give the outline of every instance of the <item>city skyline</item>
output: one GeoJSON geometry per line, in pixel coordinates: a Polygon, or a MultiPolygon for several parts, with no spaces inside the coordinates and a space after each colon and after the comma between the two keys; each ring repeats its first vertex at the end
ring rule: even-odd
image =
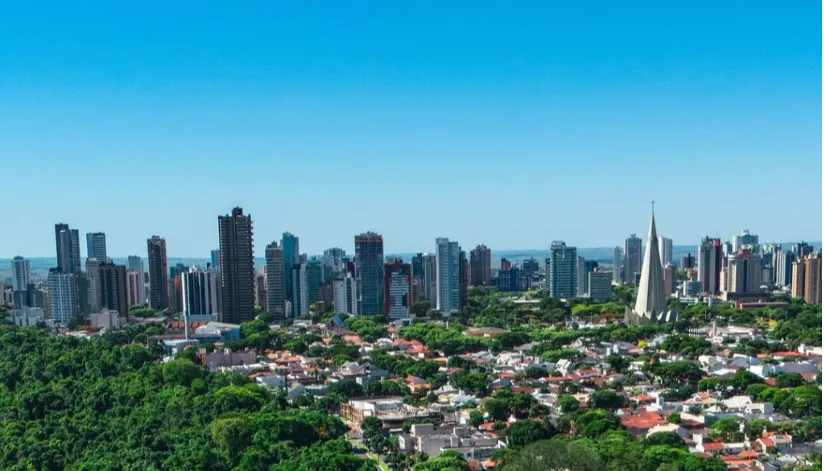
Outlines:
{"type": "Polygon", "coordinates": [[[676,244],[691,243],[706,235],[728,237],[749,226],[766,240],[821,240],[821,81],[820,4],[765,4],[749,8],[711,3],[686,9],[664,3],[636,11],[610,2],[585,11],[568,5],[526,2],[517,9],[487,9],[459,4],[401,7],[327,4],[325,9],[301,5],[213,6],[181,2],[172,5],[144,4],[140,10],[35,7],[29,3],[4,5],[0,21],[6,41],[0,48],[0,100],[6,104],[0,118],[0,139],[4,143],[6,188],[26,222],[0,234],[0,257],[51,255],[49,227],[62,220],[85,232],[106,232],[108,254],[132,254],[151,233],[159,233],[169,241],[169,252],[192,257],[218,247],[213,216],[237,205],[257,216],[255,232],[268,242],[287,230],[300,235],[305,252],[317,253],[370,229],[385,236],[388,252],[410,252],[431,246],[434,237],[449,237],[469,247],[543,248],[556,238],[583,247],[614,247],[631,233],[645,234],[647,225],[641,208],[652,198],[660,202],[659,222],[676,244]],[[122,188],[101,198],[95,185],[74,185],[69,195],[63,193],[67,181],[82,182],[91,168],[122,188]],[[759,199],[739,189],[738,181],[777,197],[759,199]],[[804,217],[786,209],[786,194],[800,199],[804,217]],[[484,204],[464,204],[454,211],[425,211],[472,198],[484,204]],[[152,24],[151,35],[135,34],[142,21],[152,24]],[[735,211],[714,211],[721,202],[735,203],[735,211]],[[217,41],[210,18],[225,30],[217,41]],[[530,231],[512,231],[511,226],[529,222],[530,231]],[[416,224],[412,215],[426,213],[426,224],[416,224]],[[179,24],[194,10],[199,20],[179,24]],[[492,196],[504,184],[507,198],[492,196]]]}
{"type": "MultiPolygon", "coordinates": [[[[716,238],[735,246],[735,238],[745,232],[755,234],[762,244],[792,244],[803,241],[820,247],[822,241],[821,238],[810,239],[799,237],[782,240],[773,239],[764,236],[759,229],[742,228],[729,234],[704,233],[694,241],[687,241],[669,235],[663,236],[674,248],[682,250],[686,247],[698,247],[705,237],[716,238]]],[[[313,256],[321,256],[325,250],[344,246],[343,250],[348,254],[354,254],[354,243],[350,247],[346,242],[359,233],[364,232],[375,232],[384,236],[380,232],[369,230],[351,234],[340,241],[330,240],[328,245],[312,250],[305,251],[301,249],[295,255],[306,254],[313,256]]],[[[550,251],[553,240],[547,240],[541,247],[508,247],[498,248],[485,243],[483,239],[471,243],[472,247],[485,246],[492,252],[519,252],[550,251]]],[[[436,252],[437,238],[449,236],[436,235],[431,237],[429,242],[407,250],[385,249],[385,255],[409,255],[421,252],[431,254],[436,252]]],[[[54,247],[54,239],[52,239],[51,253],[33,254],[28,252],[0,253],[0,260],[12,260],[19,255],[27,259],[42,259],[57,258],[54,247]]],[[[639,234],[634,232],[625,235],[613,244],[592,245],[580,244],[570,240],[570,245],[587,250],[611,250],[616,246],[620,245],[623,251],[626,239],[639,234]]],[[[215,245],[202,253],[189,254],[169,251],[169,258],[184,259],[208,260],[219,245],[216,241],[215,245]]],[[[108,259],[123,259],[136,254],[145,259],[145,249],[131,249],[126,253],[108,253],[108,259]]],[[[283,235],[288,235],[296,240],[305,238],[302,233],[285,231],[267,239],[276,241],[283,235]]],[[[254,259],[265,259],[266,242],[254,247],[254,259]]],[[[80,258],[83,262],[89,257],[87,244],[78,244],[77,249],[80,253],[80,258]]],[[[106,244],[110,245],[110,237],[106,231],[100,231],[95,233],[104,236],[106,244]]],[[[146,243],[146,239],[156,236],[150,231],[142,237],[142,244],[146,243]]],[[[641,238],[642,247],[646,245],[646,240],[641,238]]],[[[59,223],[74,227],[72,223],[59,223]]],[[[266,236],[262,235],[257,237],[267,240],[266,236]]],[[[168,242],[167,238],[161,234],[160,237],[168,242]]],[[[656,212],[656,219],[662,220],[656,212]]],[[[461,241],[467,247],[471,244],[461,241]]],[[[214,235],[217,239],[217,230],[214,235]]],[[[52,224],[52,228],[58,224],[52,224]]]]}

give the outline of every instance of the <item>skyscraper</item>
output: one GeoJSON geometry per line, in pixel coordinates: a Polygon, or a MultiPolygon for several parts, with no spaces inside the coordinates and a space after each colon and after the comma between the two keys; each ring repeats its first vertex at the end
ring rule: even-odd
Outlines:
{"type": "Polygon", "coordinates": [[[701,283],[702,288],[702,292],[709,294],[715,294],[721,291],[721,273],[723,265],[723,251],[720,239],[712,239],[705,236],[697,250],[698,257],[698,279],[701,283]]]}
{"type": "Polygon", "coordinates": [[[681,264],[681,268],[685,270],[687,269],[691,269],[695,267],[695,257],[690,253],[689,252],[686,256],[682,257],[681,264]]]}
{"type": "Polygon", "coordinates": [[[672,239],[664,237],[659,236],[658,241],[659,253],[659,257],[664,267],[673,263],[673,252],[672,239]]]}
{"type": "Polygon", "coordinates": [[[100,308],[118,312],[120,317],[127,318],[129,313],[128,296],[126,282],[126,267],[107,262],[99,264],[100,308]]]}
{"type": "Polygon", "coordinates": [[[620,284],[623,278],[622,276],[623,272],[622,267],[623,253],[620,247],[616,246],[613,250],[613,265],[612,269],[613,281],[620,284]]]}
{"type": "Polygon", "coordinates": [[[548,267],[547,284],[551,297],[570,299],[575,297],[578,288],[577,279],[577,249],[574,247],[567,247],[564,241],[553,241],[550,250],[549,262],[548,267]]]}
{"type": "Polygon", "coordinates": [[[218,276],[220,273],[220,249],[216,249],[211,251],[210,256],[211,267],[215,272],[218,276]]]}
{"type": "Polygon", "coordinates": [[[793,245],[793,250],[797,258],[802,258],[808,255],[813,253],[813,247],[803,241],[793,245]]]}
{"type": "Polygon", "coordinates": [[[295,318],[309,314],[308,284],[307,273],[307,263],[298,261],[292,265],[292,287],[293,291],[292,298],[292,316],[295,318]]]}
{"type": "Polygon", "coordinates": [[[170,307],[166,243],[165,239],[161,238],[160,236],[154,235],[147,241],[150,287],[149,295],[150,307],[155,310],[163,310],[170,307]]]}
{"type": "Polygon", "coordinates": [[[66,323],[76,315],[77,311],[76,286],[73,273],[67,272],[63,272],[59,268],[50,270],[47,281],[49,300],[49,310],[50,316],[55,323],[66,323]]]}
{"type": "Polygon", "coordinates": [[[275,240],[265,248],[265,261],[267,292],[267,303],[266,310],[270,312],[276,320],[280,321],[285,320],[286,313],[285,312],[284,275],[284,257],[283,250],[275,240]]]}
{"type": "Polygon", "coordinates": [[[424,253],[418,254],[420,258],[421,275],[420,276],[421,284],[420,282],[421,298],[429,301],[432,308],[434,308],[437,304],[437,273],[436,256],[433,254],[424,253]]]}
{"type": "Polygon", "coordinates": [[[358,313],[362,315],[380,314],[384,307],[384,254],[383,239],[381,235],[372,232],[368,232],[355,236],[355,266],[360,294],[358,313]]]}
{"type": "MultiPolygon", "coordinates": [[[[750,294],[760,292],[761,281],[761,257],[756,254],[749,248],[740,248],[737,254],[731,256],[728,261],[727,274],[728,272],[727,288],[728,292],[739,294],[750,294]]],[[[748,244],[741,247],[751,247],[748,244]]]]}
{"type": "Polygon", "coordinates": [[[385,265],[385,271],[384,290],[386,294],[384,310],[390,320],[406,319],[410,317],[411,299],[411,265],[396,261],[385,265]]]}
{"type": "Polygon", "coordinates": [[[352,315],[358,315],[358,294],[357,281],[352,275],[352,273],[347,273],[343,276],[338,278],[333,281],[334,312],[345,313],[352,315]]]}
{"type": "Polygon", "coordinates": [[[776,286],[783,288],[791,285],[792,279],[792,263],[794,260],[794,256],[792,252],[785,250],[779,250],[775,252],[774,271],[774,277],[776,286]]]}
{"type": "Polygon", "coordinates": [[[238,324],[254,319],[254,294],[255,276],[253,250],[253,227],[251,215],[244,215],[242,207],[234,207],[230,215],[218,216],[221,277],[222,306],[221,313],[223,322],[238,324]]]}
{"type": "Polygon", "coordinates": [[[749,248],[754,253],[758,254],[760,248],[758,242],[758,236],[750,233],[749,229],[744,229],[740,234],[732,237],[731,246],[731,254],[737,255],[742,248],[749,248]]]}
{"type": "Polygon", "coordinates": [[[482,244],[476,246],[470,253],[470,260],[471,286],[487,286],[491,284],[491,250],[482,244]]]}
{"type": "Polygon", "coordinates": [[[13,284],[13,290],[26,290],[31,278],[30,271],[30,261],[20,256],[15,256],[12,262],[13,284]]]}
{"type": "Polygon", "coordinates": [[[818,253],[808,255],[805,259],[805,278],[804,299],[807,304],[822,304],[822,255],[819,251],[818,253]]]}
{"type": "Polygon", "coordinates": [[[633,233],[630,237],[625,240],[624,278],[625,282],[635,286],[636,274],[641,273],[642,263],[642,241],[633,233]]]}
{"type": "Polygon", "coordinates": [[[79,239],[79,234],[77,229],[69,229],[69,225],[62,223],[55,224],[55,231],[58,269],[64,273],[70,273],[79,274],[81,271],[81,263],[79,239]]]}
{"type": "Polygon", "coordinates": [[[588,284],[588,280],[586,264],[586,259],[581,256],[577,256],[576,267],[576,277],[577,281],[576,286],[576,296],[581,297],[585,296],[587,293],[588,284]]]}
{"type": "Polygon", "coordinates": [[[337,276],[344,272],[344,259],[346,255],[345,251],[340,248],[335,247],[324,250],[323,261],[324,267],[328,268],[329,271],[332,276],[337,276]]]}
{"type": "Polygon", "coordinates": [[[661,263],[659,258],[658,239],[656,230],[654,214],[651,219],[649,232],[644,257],[635,305],[633,309],[627,307],[625,313],[625,321],[629,324],[644,324],[666,322],[673,322],[677,320],[677,312],[669,310],[665,290],[665,280],[661,263]]]}
{"type": "Polygon", "coordinates": [[[284,280],[285,284],[284,286],[286,299],[293,301],[292,276],[292,266],[299,261],[299,238],[288,232],[284,232],[282,236],[281,247],[283,252],[284,280]]]}
{"type": "Polygon", "coordinates": [[[455,311],[460,311],[461,307],[460,302],[460,248],[457,242],[450,242],[448,238],[436,238],[436,258],[437,269],[436,273],[437,289],[437,309],[445,314],[455,311]]]}
{"type": "Polygon", "coordinates": [[[459,248],[459,305],[461,309],[466,305],[471,278],[469,260],[467,259],[466,252],[459,248]]]}
{"type": "Polygon", "coordinates": [[[796,298],[805,298],[806,278],[806,261],[802,258],[798,258],[792,263],[791,276],[791,297],[796,298]]]}
{"type": "Polygon", "coordinates": [[[87,300],[90,312],[99,312],[101,308],[101,290],[100,269],[101,261],[96,258],[86,258],[86,271],[87,291],[88,295],[87,300]]]}
{"type": "Polygon", "coordinates": [[[182,292],[182,311],[188,322],[208,320],[215,318],[219,314],[218,299],[217,295],[218,289],[216,272],[210,269],[204,271],[195,265],[186,272],[181,274],[182,292]]]}
{"type": "Polygon", "coordinates": [[[87,250],[87,258],[95,258],[101,262],[106,262],[107,260],[106,240],[105,233],[99,232],[86,234],[87,250]]]}
{"type": "Polygon", "coordinates": [[[127,262],[127,268],[130,273],[135,273],[136,275],[134,281],[129,281],[129,276],[127,273],[127,284],[135,289],[134,296],[129,298],[130,305],[143,305],[146,301],[144,266],[142,259],[138,256],[133,255],[128,257],[127,262]]]}
{"type": "Polygon", "coordinates": [[[145,302],[145,298],[140,296],[143,289],[143,277],[141,273],[129,270],[126,275],[127,295],[127,301],[129,306],[142,306],[145,302]]]}
{"type": "Polygon", "coordinates": [[[322,260],[314,257],[306,262],[307,292],[307,300],[309,305],[316,304],[320,299],[320,293],[323,280],[324,265],[322,260]]]}

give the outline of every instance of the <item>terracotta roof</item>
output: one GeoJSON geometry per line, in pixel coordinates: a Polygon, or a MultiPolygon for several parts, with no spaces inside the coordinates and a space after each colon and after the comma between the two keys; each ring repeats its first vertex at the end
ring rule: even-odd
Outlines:
{"type": "Polygon", "coordinates": [[[724,444],[722,443],[704,443],[702,446],[705,451],[720,451],[724,449],[724,444]]]}

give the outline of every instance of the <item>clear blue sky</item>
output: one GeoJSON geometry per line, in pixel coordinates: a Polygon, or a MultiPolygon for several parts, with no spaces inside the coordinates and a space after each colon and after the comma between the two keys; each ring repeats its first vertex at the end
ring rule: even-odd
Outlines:
{"type": "Polygon", "coordinates": [[[53,224],[63,220],[82,232],[106,231],[111,255],[145,254],[147,236],[165,235],[171,256],[205,256],[217,243],[217,216],[241,205],[254,217],[256,253],[287,229],[300,237],[302,250],[315,254],[332,245],[352,250],[353,235],[370,229],[384,235],[387,252],[433,251],[436,236],[448,236],[466,248],[482,242],[495,249],[545,248],[556,238],[581,247],[615,246],[631,233],[647,234],[650,199],[656,199],[658,231],[678,244],[695,244],[705,233],[728,238],[747,226],[764,240],[821,239],[821,11],[820,2],[519,2],[516,9],[506,2],[227,2],[223,1],[69,2],[24,1],[0,3],[0,154],[4,203],[0,255],[53,256],[53,224]]]}

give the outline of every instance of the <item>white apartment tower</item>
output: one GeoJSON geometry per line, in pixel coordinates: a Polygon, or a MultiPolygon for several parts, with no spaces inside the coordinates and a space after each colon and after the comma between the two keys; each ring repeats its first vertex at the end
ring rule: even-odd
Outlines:
{"type": "Polygon", "coordinates": [[[20,256],[15,256],[12,262],[13,280],[13,290],[26,290],[31,278],[30,271],[30,261],[20,256]]]}
{"type": "Polygon", "coordinates": [[[58,270],[53,270],[49,273],[47,281],[49,300],[49,311],[51,319],[56,323],[67,323],[76,313],[77,306],[75,277],[73,273],[64,273],[58,270]]]}
{"type": "Polygon", "coordinates": [[[460,264],[459,260],[460,256],[460,248],[457,242],[450,242],[448,238],[436,238],[436,257],[437,309],[445,314],[461,310],[460,301],[460,282],[459,278],[460,264]]]}

